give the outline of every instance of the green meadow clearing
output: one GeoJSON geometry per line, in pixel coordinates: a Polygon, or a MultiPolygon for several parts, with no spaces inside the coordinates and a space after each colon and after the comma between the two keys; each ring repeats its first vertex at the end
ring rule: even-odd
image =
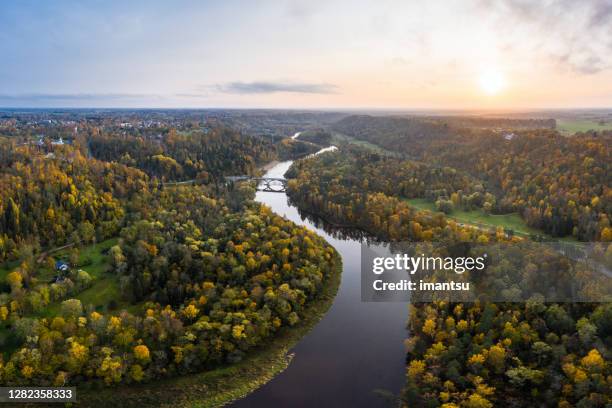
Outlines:
{"type": "MultiPolygon", "coordinates": [[[[111,247],[117,244],[118,238],[113,238],[94,245],[90,245],[79,249],[79,262],[82,266],[77,268],[87,272],[92,278],[92,285],[88,288],[72,297],[80,300],[84,307],[91,306],[97,310],[102,310],[106,309],[111,301],[115,302],[115,307],[119,309],[124,308],[128,308],[129,304],[121,299],[119,284],[116,275],[109,271],[109,259],[104,253],[111,247]]],[[[39,314],[44,317],[49,317],[59,314],[61,306],[61,301],[50,305],[39,314]]],[[[54,254],[54,259],[68,259],[70,251],[69,249],[54,254]]],[[[51,271],[52,276],[55,272],[51,271]]]]}
{"type": "Polygon", "coordinates": [[[401,157],[401,154],[397,152],[393,152],[375,144],[365,141],[357,139],[339,132],[332,132],[332,142],[337,145],[346,144],[350,144],[365,148],[374,152],[384,155],[399,157],[401,157]]]}
{"type": "MultiPolygon", "coordinates": [[[[93,280],[90,287],[67,297],[80,300],[84,307],[90,307],[96,310],[112,312],[126,309],[132,313],[141,310],[142,304],[133,305],[122,299],[118,280],[116,275],[109,270],[109,257],[105,254],[107,250],[118,242],[118,238],[113,238],[99,243],[78,248],[79,252],[79,265],[74,269],[81,269],[87,272],[93,280]]],[[[56,274],[55,270],[48,267],[44,261],[36,267],[38,283],[50,282],[56,274]]],[[[51,303],[38,312],[32,314],[32,317],[53,317],[61,314],[61,301],[51,303]]],[[[0,346],[6,351],[11,350],[14,340],[10,330],[4,325],[0,325],[0,346]]],[[[5,284],[6,275],[19,266],[19,262],[10,262],[0,267],[0,283],[5,284]]],[[[69,260],[71,247],[51,254],[55,260],[69,260]]]]}
{"type": "Polygon", "coordinates": [[[612,130],[612,122],[608,121],[603,124],[596,120],[580,119],[557,119],[557,130],[561,133],[565,135],[571,135],[578,132],[584,132],[592,130],[598,131],[607,130],[612,130]]]}
{"type": "MultiPolygon", "coordinates": [[[[447,217],[461,223],[469,224],[484,227],[496,228],[499,227],[512,230],[515,234],[525,236],[532,234],[541,236],[551,238],[541,231],[537,229],[528,226],[518,213],[503,214],[501,215],[486,214],[481,210],[468,211],[460,209],[454,209],[447,217]]],[[[418,209],[437,212],[436,208],[434,203],[422,198],[416,199],[405,199],[409,204],[418,209]]],[[[575,241],[570,237],[564,237],[562,241],[575,241]]]]}
{"type": "MultiPolygon", "coordinates": [[[[109,269],[109,259],[104,253],[119,241],[116,237],[99,243],[79,248],[79,265],[75,269],[83,269],[92,277],[92,283],[90,287],[70,297],[80,300],[84,306],[91,306],[98,310],[107,307],[109,302],[115,301],[117,307],[128,306],[121,299],[119,285],[117,278],[109,269]]],[[[41,283],[50,282],[57,273],[43,262],[36,266],[36,279],[41,283]]],[[[60,312],[61,302],[53,302],[35,315],[45,317],[55,316],[60,312]]],[[[18,266],[20,262],[10,262],[0,267],[0,282],[4,283],[7,275],[18,266]]],[[[67,248],[50,255],[56,260],[68,260],[72,248],[67,248]]]]}

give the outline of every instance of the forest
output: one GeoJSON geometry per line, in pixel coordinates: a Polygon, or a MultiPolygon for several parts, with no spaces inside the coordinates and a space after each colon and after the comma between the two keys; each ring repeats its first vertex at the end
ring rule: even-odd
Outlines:
{"type": "MultiPolygon", "coordinates": [[[[50,137],[38,138],[35,133],[48,130],[47,122],[33,127],[19,123],[0,136],[0,344],[0,380],[7,385],[80,385],[90,388],[129,385],[213,370],[241,362],[288,330],[296,330],[340,269],[339,255],[323,239],[255,202],[253,184],[226,182],[225,175],[261,175],[260,166],[271,161],[303,158],[329,144],[342,143],[339,150],[295,161],[287,173],[287,195],[302,211],[321,217],[332,226],[354,228],[379,241],[468,246],[473,253],[485,244],[497,260],[474,282],[483,294],[478,300],[414,299],[409,312],[405,382],[399,398],[403,406],[479,407],[541,405],[596,407],[610,405],[612,321],[609,280],[578,262],[570,262],[539,242],[561,238],[592,242],[591,255],[599,263],[612,265],[611,199],[609,165],[611,135],[604,132],[562,137],[552,129],[554,123],[544,120],[477,120],[470,118],[375,118],[364,116],[342,119],[332,125],[306,129],[298,139],[252,136],[214,121],[205,124],[152,113],[133,126],[134,117],[78,119],[78,132],[71,124],[51,128],[50,137]],[[450,216],[458,209],[490,215],[516,213],[540,233],[527,236],[502,227],[485,227],[457,221],[450,216]],[[428,200],[437,211],[415,208],[413,199],[428,200]],[[562,278],[574,284],[552,290],[548,283],[562,278]],[[63,134],[68,143],[56,142],[63,134]]],[[[253,127],[268,122],[257,115],[253,127]]]]}
{"type": "MultiPolygon", "coordinates": [[[[523,303],[477,301],[465,302],[433,300],[427,303],[414,302],[409,313],[409,337],[406,341],[407,358],[406,381],[401,397],[402,405],[408,407],[473,407],[520,406],[603,407],[610,403],[612,370],[609,362],[612,343],[612,308],[608,302],[551,302],[536,294],[523,303]]],[[[342,146],[342,151],[327,153],[295,163],[289,171],[288,195],[304,210],[315,214],[336,225],[355,226],[384,241],[402,241],[447,243],[462,242],[480,244],[512,242],[507,259],[488,272],[487,284],[493,283],[492,293],[499,297],[507,287],[507,278],[514,273],[522,274],[518,281],[526,288],[545,291],[539,284],[562,274],[572,282],[581,272],[566,274],[567,263],[554,260],[557,256],[529,243],[527,238],[518,237],[503,228],[485,229],[460,224],[445,217],[443,210],[435,213],[415,209],[406,202],[405,197],[430,197],[436,201],[443,197],[454,205],[495,206],[496,196],[487,190],[485,183],[465,169],[430,165],[425,162],[385,156],[360,147],[342,146]],[[545,277],[539,264],[551,267],[552,276],[545,277]],[[525,258],[526,262],[512,265],[518,256],[525,258]]],[[[612,261],[612,245],[606,232],[609,227],[609,175],[598,170],[576,183],[575,197],[600,192],[589,199],[596,202],[604,222],[598,225],[602,242],[596,244],[597,251],[612,261]]],[[[601,160],[610,152],[600,150],[604,145],[600,139],[575,141],[587,151],[580,154],[596,156],[601,160]]],[[[609,287],[603,286],[602,296],[592,299],[607,299],[609,287]]],[[[607,163],[593,158],[593,162],[606,169],[607,163]]],[[[513,168],[510,160],[505,164],[518,173],[523,167],[513,168]]],[[[589,287],[590,277],[583,288],[588,291],[598,284],[589,287]]]]}
{"type": "Polygon", "coordinates": [[[2,194],[0,198],[0,261],[21,259],[28,251],[38,252],[41,248],[85,240],[89,243],[95,236],[101,241],[117,234],[125,217],[128,204],[140,194],[149,192],[150,177],[141,171],[115,162],[105,162],[86,158],[77,147],[61,146],[48,153],[39,151],[38,147],[26,146],[16,146],[7,139],[0,139],[0,182],[2,194]]]}
{"type": "Polygon", "coordinates": [[[276,157],[278,148],[268,140],[244,135],[223,127],[185,137],[172,129],[160,140],[103,132],[91,124],[72,144],[18,143],[14,137],[0,138],[1,195],[0,200],[0,249],[3,283],[0,289],[0,340],[4,349],[0,360],[0,380],[3,385],[98,385],[129,384],[207,370],[240,361],[253,348],[267,343],[282,330],[298,324],[341,262],[333,248],[310,231],[272,213],[270,209],[254,202],[253,185],[223,183],[223,175],[257,173],[257,166],[276,157]],[[120,290],[116,298],[107,299],[106,305],[91,305],[78,298],[97,281],[91,259],[84,261],[79,252],[95,253],[101,263],[96,268],[120,290]],[[197,178],[199,183],[179,185],[164,182],[197,178]],[[53,247],[68,248],[57,252],[53,247]]]}
{"type": "MultiPolygon", "coordinates": [[[[481,208],[487,213],[502,214],[518,212],[528,225],[554,237],[571,237],[585,241],[610,241],[612,237],[609,215],[612,211],[611,168],[612,132],[591,132],[567,138],[546,127],[547,122],[532,120],[534,128],[530,129],[501,127],[510,123],[502,120],[494,130],[476,126],[464,127],[464,121],[458,119],[384,118],[363,116],[345,118],[334,125],[333,129],[358,139],[370,142],[392,151],[402,151],[406,158],[422,163],[433,171],[458,173],[452,178],[470,179],[467,183],[439,189],[429,188],[403,195],[409,198],[428,198],[444,212],[450,212],[454,208],[481,208]]],[[[513,126],[524,125],[523,120],[513,126]]],[[[416,177],[417,181],[427,181],[416,177]]]]}
{"type": "Polygon", "coordinates": [[[181,134],[172,129],[160,137],[135,137],[113,133],[93,135],[89,140],[89,147],[94,158],[105,161],[116,161],[127,166],[138,168],[150,175],[165,181],[176,181],[196,178],[206,183],[225,175],[253,174],[258,166],[271,160],[276,154],[273,143],[268,139],[247,136],[226,128],[215,128],[206,132],[200,131],[181,134]]]}

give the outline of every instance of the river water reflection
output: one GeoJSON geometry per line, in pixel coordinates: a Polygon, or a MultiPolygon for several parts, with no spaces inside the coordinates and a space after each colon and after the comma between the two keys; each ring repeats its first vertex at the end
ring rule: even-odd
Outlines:
{"type": "MultiPolygon", "coordinates": [[[[232,406],[241,407],[386,407],[398,405],[382,394],[398,396],[405,379],[405,353],[402,341],[407,337],[406,322],[408,315],[407,303],[396,302],[382,303],[361,302],[361,247],[362,239],[358,231],[339,231],[321,221],[315,221],[300,214],[297,208],[289,203],[285,193],[257,192],[256,200],[269,206],[278,214],[312,230],[327,240],[340,253],[343,263],[342,281],[337,295],[332,306],[322,320],[291,351],[296,354],[287,370],[245,398],[235,402],[232,406]]],[[[266,173],[265,177],[282,177],[293,162],[288,161],[277,164],[266,173]]]]}

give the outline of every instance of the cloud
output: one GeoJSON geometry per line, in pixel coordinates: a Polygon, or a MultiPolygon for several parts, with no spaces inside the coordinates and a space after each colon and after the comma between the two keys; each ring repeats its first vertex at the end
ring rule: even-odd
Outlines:
{"type": "Polygon", "coordinates": [[[209,86],[201,86],[192,92],[179,92],[171,94],[118,93],[28,93],[0,94],[0,106],[107,106],[124,104],[125,106],[142,105],[147,105],[153,102],[165,102],[171,100],[189,100],[206,99],[220,93],[237,94],[301,93],[310,94],[325,94],[334,93],[337,87],[331,84],[323,83],[256,81],[254,82],[231,82],[209,86]]]}
{"type": "Polygon", "coordinates": [[[115,106],[145,106],[154,103],[164,102],[166,97],[162,95],[152,94],[122,93],[22,93],[18,94],[0,94],[0,106],[7,107],[22,107],[26,106],[35,107],[74,107],[115,106]]]}
{"type": "Polygon", "coordinates": [[[316,11],[316,6],[312,3],[305,2],[299,1],[292,1],[287,4],[286,9],[286,13],[290,18],[302,21],[310,19],[314,15],[316,11]]]}
{"type": "Polygon", "coordinates": [[[176,97],[181,98],[206,98],[210,96],[211,96],[211,94],[207,92],[203,93],[195,92],[197,93],[179,93],[175,94],[176,97]]]}
{"type": "Polygon", "coordinates": [[[608,0],[587,0],[583,1],[565,0],[553,0],[545,2],[522,0],[476,0],[486,14],[496,17],[497,25],[502,32],[501,36],[506,36],[508,31],[523,30],[531,34],[529,44],[522,43],[518,48],[530,47],[533,52],[546,57],[554,64],[579,74],[588,75],[595,74],[612,67],[612,2],[608,0]]]}
{"type": "Polygon", "coordinates": [[[281,93],[296,93],[319,94],[326,94],[335,93],[337,88],[334,84],[320,83],[269,81],[237,82],[231,82],[223,84],[219,84],[213,87],[219,92],[237,94],[258,94],[281,93]]]}
{"type": "Polygon", "coordinates": [[[561,65],[568,64],[573,71],[581,74],[588,75],[595,74],[609,68],[609,67],[601,57],[597,55],[592,54],[580,58],[579,60],[572,60],[573,56],[571,55],[563,55],[559,57],[559,62],[561,65]]]}
{"type": "Polygon", "coordinates": [[[612,3],[607,0],[600,0],[595,2],[592,13],[590,23],[593,25],[608,25],[609,28],[612,23],[612,3]]]}
{"type": "Polygon", "coordinates": [[[28,93],[24,94],[0,94],[0,100],[9,101],[77,101],[102,100],[138,99],[155,97],[155,95],[136,94],[114,93],[105,93],[101,94],[87,93],[28,93]]]}

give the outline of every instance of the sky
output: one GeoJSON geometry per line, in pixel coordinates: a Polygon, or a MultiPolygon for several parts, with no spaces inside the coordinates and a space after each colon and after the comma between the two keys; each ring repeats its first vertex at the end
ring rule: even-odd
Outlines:
{"type": "Polygon", "coordinates": [[[0,4],[0,107],[98,107],[380,109],[528,109],[612,107],[612,0],[523,0],[337,1],[333,0],[175,1],[154,0],[140,1],[36,1],[22,0],[0,4]]]}

